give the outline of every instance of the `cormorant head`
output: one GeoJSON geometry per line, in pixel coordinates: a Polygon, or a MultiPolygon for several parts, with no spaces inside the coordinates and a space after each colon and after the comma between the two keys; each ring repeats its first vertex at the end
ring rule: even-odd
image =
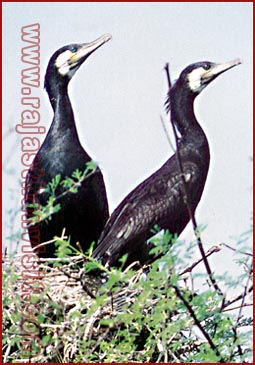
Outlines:
{"type": "Polygon", "coordinates": [[[184,84],[191,92],[197,95],[212,81],[218,76],[224,72],[241,63],[241,59],[237,59],[224,63],[218,64],[206,61],[202,62],[195,63],[190,65],[183,70],[177,82],[181,82],[182,86],[184,84]]]}
{"type": "Polygon", "coordinates": [[[45,87],[47,91],[51,83],[59,82],[67,85],[74,74],[85,60],[97,49],[105,43],[111,39],[111,35],[106,34],[101,37],[90,43],[76,44],[71,44],[63,47],[56,51],[51,58],[48,65],[45,77],[45,87]]]}

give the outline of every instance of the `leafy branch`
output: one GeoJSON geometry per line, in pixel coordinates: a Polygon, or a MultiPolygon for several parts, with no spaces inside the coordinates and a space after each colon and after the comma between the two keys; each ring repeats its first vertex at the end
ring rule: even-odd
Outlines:
{"type": "Polygon", "coordinates": [[[34,209],[33,213],[34,217],[31,217],[29,227],[43,220],[50,220],[52,215],[58,213],[61,209],[61,204],[57,202],[66,195],[70,193],[76,194],[84,181],[96,173],[97,169],[97,165],[94,161],[90,161],[86,163],[86,167],[84,171],[77,169],[72,173],[71,177],[66,177],[61,180],[61,175],[59,174],[57,175],[49,182],[41,193],[48,193],[49,197],[45,206],[38,203],[30,204],[26,207],[34,209]],[[57,192],[60,188],[63,191],[57,195],[57,192]]]}

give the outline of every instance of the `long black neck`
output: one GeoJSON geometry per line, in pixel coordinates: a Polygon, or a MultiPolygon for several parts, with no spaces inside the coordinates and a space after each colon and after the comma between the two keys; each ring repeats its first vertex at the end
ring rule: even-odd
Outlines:
{"type": "Polygon", "coordinates": [[[185,141],[202,142],[202,140],[206,141],[206,137],[194,114],[194,102],[196,95],[190,92],[187,88],[181,86],[176,83],[172,88],[170,95],[171,111],[173,119],[177,128],[181,135],[181,139],[185,139],[185,141]]]}
{"type": "Polygon", "coordinates": [[[55,83],[51,81],[51,83],[47,84],[46,88],[54,113],[54,117],[49,131],[48,136],[56,137],[65,136],[66,142],[67,142],[69,135],[72,139],[73,142],[75,140],[79,141],[78,135],[75,123],[74,116],[70,100],[68,94],[68,82],[64,83],[55,83]]]}

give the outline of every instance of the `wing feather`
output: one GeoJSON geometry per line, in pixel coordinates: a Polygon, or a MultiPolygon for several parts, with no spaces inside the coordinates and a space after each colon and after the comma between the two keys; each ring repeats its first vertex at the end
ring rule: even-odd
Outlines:
{"type": "MultiPolygon", "coordinates": [[[[179,171],[169,174],[166,164],[162,166],[162,173],[155,173],[133,190],[115,210],[109,219],[99,240],[99,244],[93,254],[94,257],[99,258],[105,255],[110,256],[123,250],[131,242],[140,237],[147,239],[152,236],[151,230],[156,224],[162,228],[166,228],[168,221],[170,225],[172,215],[176,221],[176,216],[182,213],[175,210],[183,201],[183,182],[179,171]]],[[[199,175],[198,166],[193,162],[187,162],[183,164],[184,177],[190,192],[197,184],[196,180],[199,175]]]]}

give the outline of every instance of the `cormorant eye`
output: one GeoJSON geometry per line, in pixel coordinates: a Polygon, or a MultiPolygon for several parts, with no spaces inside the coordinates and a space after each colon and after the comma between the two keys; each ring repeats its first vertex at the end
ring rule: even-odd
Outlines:
{"type": "Polygon", "coordinates": [[[208,71],[211,67],[210,64],[206,64],[203,66],[204,70],[208,71]]]}
{"type": "Polygon", "coordinates": [[[77,52],[77,46],[76,48],[75,46],[71,48],[71,52],[73,53],[77,52]]]}

